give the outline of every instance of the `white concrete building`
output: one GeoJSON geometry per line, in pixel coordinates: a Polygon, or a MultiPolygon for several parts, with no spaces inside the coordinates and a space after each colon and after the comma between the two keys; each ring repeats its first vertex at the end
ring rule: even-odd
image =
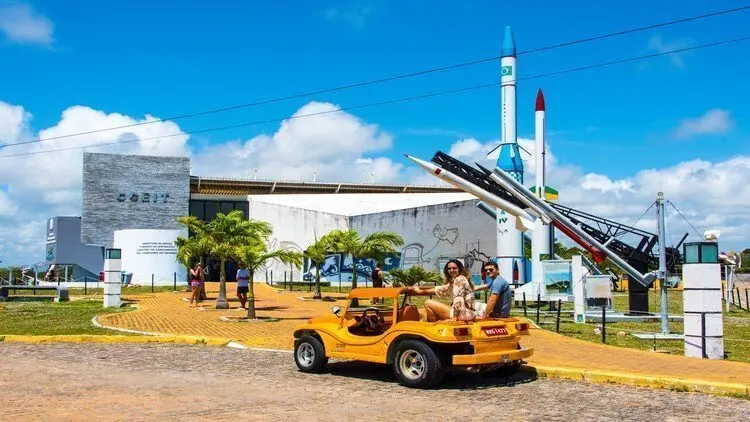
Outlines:
{"type": "MultiPolygon", "coordinates": [[[[275,228],[269,244],[271,249],[290,249],[302,251],[318,238],[335,229],[356,229],[363,237],[377,231],[393,231],[403,236],[405,242],[396,258],[387,260],[382,269],[403,268],[418,265],[433,271],[440,271],[448,259],[459,258],[477,273],[481,263],[492,257],[496,240],[492,219],[476,207],[477,200],[471,194],[447,192],[443,193],[422,193],[380,194],[376,193],[348,194],[249,195],[249,215],[253,218],[269,222],[275,228]]],[[[342,264],[340,256],[331,255],[322,269],[322,277],[334,285],[340,282],[345,286],[351,283],[353,269],[351,257],[345,257],[342,264]]],[[[311,273],[306,267],[301,271],[276,262],[266,267],[270,279],[272,270],[274,282],[289,279],[296,281],[309,279],[311,273]]],[[[368,279],[374,263],[369,260],[358,261],[358,283],[368,279]]],[[[266,274],[257,274],[258,281],[265,279],[266,274]]]]}

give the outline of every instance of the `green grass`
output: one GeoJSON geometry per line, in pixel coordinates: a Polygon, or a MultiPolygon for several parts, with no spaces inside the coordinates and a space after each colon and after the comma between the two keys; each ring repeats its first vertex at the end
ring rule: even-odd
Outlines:
{"type": "MultiPolygon", "coordinates": [[[[103,294],[103,288],[93,288],[94,283],[91,287],[85,288],[68,288],[69,296],[97,296],[101,297],[103,294]]],[[[57,293],[53,290],[40,290],[35,292],[32,290],[21,290],[15,291],[11,290],[11,296],[24,296],[47,297],[55,297],[57,293]]],[[[121,295],[133,295],[152,294],[151,285],[147,286],[122,286],[121,295]]],[[[187,286],[183,283],[182,285],[178,284],[175,290],[173,285],[167,286],[154,286],[153,293],[170,292],[176,291],[183,292],[187,291],[187,286]]]]}
{"type": "MultiPolygon", "coordinates": [[[[684,355],[684,342],[680,340],[664,340],[640,339],[632,336],[633,332],[644,333],[661,333],[661,321],[654,322],[607,322],[605,332],[606,344],[619,347],[624,347],[680,355],[684,355]],[[619,331],[627,334],[617,336],[619,331]]],[[[733,307],[728,313],[724,311],[724,348],[728,360],[750,363],[750,312],[733,307]]],[[[563,304],[559,333],[583,340],[602,343],[602,335],[594,333],[594,329],[601,325],[599,321],[582,324],[573,322],[571,312],[574,304],[563,304]]],[[[668,295],[668,307],[670,315],[683,315],[682,292],[669,290],[668,295]]],[[[555,331],[556,313],[549,313],[545,305],[540,310],[540,328],[555,331]]],[[[628,293],[614,293],[613,306],[615,312],[625,312],[628,308],[628,293]]],[[[661,314],[660,293],[649,290],[649,311],[657,315],[661,314]]],[[[669,333],[683,333],[683,322],[669,322],[669,333]]],[[[536,307],[532,302],[527,308],[527,315],[532,321],[536,321],[536,307]]],[[[523,308],[513,308],[512,315],[523,315],[523,308]]]]}
{"type": "Polygon", "coordinates": [[[104,329],[93,326],[91,321],[94,316],[104,314],[124,312],[131,310],[131,308],[104,308],[101,300],[84,300],[57,303],[46,301],[13,301],[0,303],[0,334],[29,335],[72,335],[89,334],[102,335],[121,334],[125,335],[129,333],[116,333],[111,330],[104,329]]]}

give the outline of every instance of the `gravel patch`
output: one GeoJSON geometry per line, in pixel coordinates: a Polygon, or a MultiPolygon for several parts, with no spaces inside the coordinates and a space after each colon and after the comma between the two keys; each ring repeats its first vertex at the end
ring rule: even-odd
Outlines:
{"type": "Polygon", "coordinates": [[[745,420],[750,412],[750,400],[605,384],[594,384],[561,380],[534,379],[522,374],[509,378],[494,378],[463,374],[449,374],[438,388],[433,390],[408,389],[399,385],[389,366],[331,361],[329,373],[317,375],[305,374],[297,370],[291,353],[183,345],[147,344],[38,344],[0,343],[0,390],[3,396],[2,415],[10,420],[69,419],[113,420],[194,419],[239,418],[245,420],[383,420],[392,418],[415,420],[496,420],[501,419],[558,421],[692,421],[745,420]]]}

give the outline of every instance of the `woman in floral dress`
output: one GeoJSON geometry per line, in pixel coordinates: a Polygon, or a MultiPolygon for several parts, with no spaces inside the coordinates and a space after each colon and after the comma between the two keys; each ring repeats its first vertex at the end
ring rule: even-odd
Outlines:
{"type": "Polygon", "coordinates": [[[450,306],[436,300],[429,299],[424,304],[425,312],[428,322],[443,320],[454,319],[460,321],[470,321],[475,319],[475,309],[474,305],[475,299],[472,283],[468,279],[468,272],[460,261],[452,259],[444,266],[445,285],[427,289],[421,289],[417,286],[413,287],[413,291],[418,294],[433,294],[440,298],[452,297],[452,303],[450,306]]]}

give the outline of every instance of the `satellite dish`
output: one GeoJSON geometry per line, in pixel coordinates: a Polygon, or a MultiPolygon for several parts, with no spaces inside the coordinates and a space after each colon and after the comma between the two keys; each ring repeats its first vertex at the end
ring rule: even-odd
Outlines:
{"type": "Polygon", "coordinates": [[[707,230],[703,233],[705,241],[717,242],[721,235],[722,231],[720,230],[707,230]]]}

